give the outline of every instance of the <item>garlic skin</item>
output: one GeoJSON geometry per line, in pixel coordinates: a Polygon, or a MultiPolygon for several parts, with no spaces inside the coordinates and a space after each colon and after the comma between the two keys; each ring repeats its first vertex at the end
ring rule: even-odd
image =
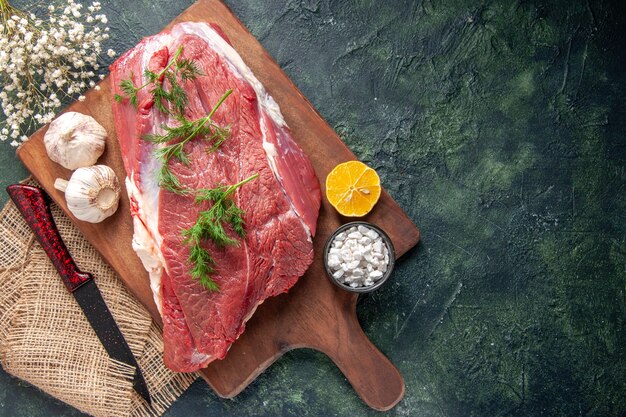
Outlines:
{"type": "Polygon", "coordinates": [[[70,170],[93,165],[104,151],[107,132],[93,117],[77,112],[66,112],[51,122],[43,140],[47,153],[51,160],[70,170]]]}
{"type": "Polygon", "coordinates": [[[59,190],[65,192],[65,197],[68,208],[75,217],[80,220],[92,223],[99,223],[117,211],[120,195],[121,186],[115,173],[110,167],[103,165],[94,166],[79,168],[74,172],[69,181],[59,178],[54,182],[54,187],[59,190]]]}

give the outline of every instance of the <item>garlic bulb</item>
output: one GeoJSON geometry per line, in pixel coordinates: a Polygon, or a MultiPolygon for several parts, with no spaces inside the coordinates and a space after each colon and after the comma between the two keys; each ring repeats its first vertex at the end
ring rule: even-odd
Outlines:
{"type": "Polygon", "coordinates": [[[117,177],[115,173],[110,167],[103,165],[79,168],[74,172],[69,181],[59,178],[57,178],[54,184],[55,188],[65,193],[65,196],[68,208],[77,219],[93,223],[97,223],[112,215],[117,210],[120,194],[120,185],[117,177]]]}
{"type": "Polygon", "coordinates": [[[50,159],[68,169],[72,170],[82,167],[94,165],[104,151],[105,141],[107,134],[105,129],[91,116],[75,112],[67,112],[52,121],[44,137],[44,144],[48,155],[50,159]]]}

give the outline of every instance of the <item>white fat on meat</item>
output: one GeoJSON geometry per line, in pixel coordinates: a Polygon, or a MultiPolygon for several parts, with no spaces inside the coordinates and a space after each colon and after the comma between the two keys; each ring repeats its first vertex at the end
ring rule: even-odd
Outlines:
{"type": "Polygon", "coordinates": [[[162,239],[158,232],[157,228],[149,227],[148,220],[156,218],[155,214],[151,216],[146,213],[146,211],[150,212],[151,205],[144,202],[143,194],[138,191],[133,180],[126,177],[125,183],[130,201],[135,201],[137,210],[132,212],[134,231],[132,242],[132,247],[141,261],[144,267],[149,274],[151,288],[155,302],[159,312],[162,317],[162,304],[161,279],[165,264],[165,262],[159,249],[162,239]]]}

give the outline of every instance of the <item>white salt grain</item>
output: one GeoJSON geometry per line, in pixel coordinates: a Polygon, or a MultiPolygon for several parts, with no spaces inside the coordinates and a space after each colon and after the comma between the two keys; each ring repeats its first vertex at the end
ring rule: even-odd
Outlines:
{"type": "Polygon", "coordinates": [[[375,271],[371,271],[369,275],[370,277],[371,278],[375,280],[379,279],[383,276],[383,272],[377,270],[375,271]]]}
{"type": "Polygon", "coordinates": [[[336,268],[340,267],[341,263],[338,257],[332,255],[328,257],[328,263],[329,267],[333,268],[337,269],[336,268]]]}
{"type": "Polygon", "coordinates": [[[348,270],[353,270],[358,267],[358,266],[360,262],[358,261],[352,261],[347,264],[348,266],[348,270]]]}
{"type": "Polygon", "coordinates": [[[379,238],[379,235],[375,230],[371,229],[367,232],[367,236],[371,239],[374,240],[379,238]]]}

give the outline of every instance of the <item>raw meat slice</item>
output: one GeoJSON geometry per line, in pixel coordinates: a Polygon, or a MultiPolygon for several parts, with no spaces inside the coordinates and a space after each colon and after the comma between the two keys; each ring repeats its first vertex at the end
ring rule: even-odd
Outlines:
{"type": "Polygon", "coordinates": [[[220,292],[209,292],[190,276],[189,251],[181,235],[181,229],[191,227],[200,211],[209,207],[195,204],[192,197],[179,195],[160,189],[156,178],[161,164],[154,156],[155,145],[140,138],[145,134],[162,132],[162,125],[172,126],[175,122],[154,107],[147,88],[139,92],[137,110],[127,100],[113,104],[116,130],[127,174],[126,187],[130,198],[134,227],[133,247],[149,273],[155,300],[163,319],[164,359],[167,366],[176,371],[186,372],[200,369],[213,360],[224,358],[230,346],[244,331],[245,323],[265,299],[287,291],[307,269],[313,259],[312,238],[315,232],[321,197],[319,183],[309,159],[293,140],[278,106],[218,29],[205,24],[188,22],[176,25],[171,30],[145,39],[118,59],[111,67],[112,92],[122,94],[119,83],[131,77],[136,86],[144,84],[143,73],[146,68],[156,71],[162,70],[179,47],[183,45],[182,56],[196,61],[203,75],[182,84],[189,99],[185,116],[190,120],[205,116],[228,89],[234,90],[213,116],[217,124],[231,127],[231,136],[213,153],[207,152],[207,143],[196,139],[184,147],[193,162],[188,166],[174,162],[170,164],[171,171],[189,188],[211,188],[218,184],[234,184],[256,173],[260,176],[238,189],[233,196],[237,205],[244,210],[247,234],[239,246],[217,247],[211,242],[204,243],[219,267],[212,279],[220,286],[220,292]]]}

